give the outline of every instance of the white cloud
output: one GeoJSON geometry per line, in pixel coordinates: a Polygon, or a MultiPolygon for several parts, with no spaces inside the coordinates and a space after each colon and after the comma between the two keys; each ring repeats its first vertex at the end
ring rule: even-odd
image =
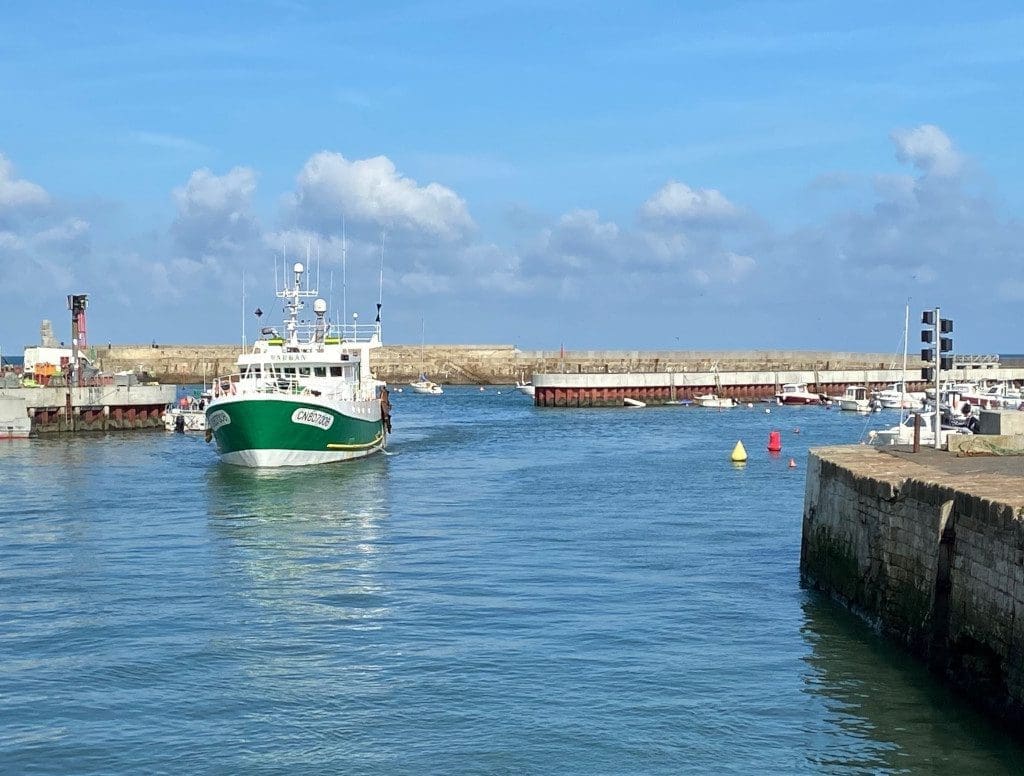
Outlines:
{"type": "Polygon", "coordinates": [[[258,238],[259,228],[251,209],[251,199],[256,187],[256,173],[249,168],[236,167],[221,177],[204,168],[193,172],[186,185],[175,189],[172,194],[179,214],[171,226],[172,234],[183,248],[194,256],[237,252],[251,245],[258,238]]]}
{"type": "Polygon", "coordinates": [[[13,165],[4,154],[0,154],[0,259],[0,288],[21,289],[26,293],[25,301],[31,303],[37,298],[58,296],[69,291],[75,269],[88,257],[91,246],[91,230],[89,222],[79,217],[64,217],[62,221],[59,209],[42,186],[15,176],[13,165]]]}
{"type": "Polygon", "coordinates": [[[962,169],[962,158],[955,149],[951,140],[938,126],[925,124],[912,129],[897,130],[892,133],[891,137],[896,146],[896,157],[901,162],[908,162],[926,174],[934,174],[940,176],[954,176],[962,169]]]}
{"type": "Polygon", "coordinates": [[[665,222],[695,225],[721,223],[736,218],[740,210],[719,191],[715,189],[694,189],[680,182],[669,181],[640,207],[640,217],[653,222],[665,222]]]}
{"type": "Polygon", "coordinates": [[[43,187],[29,181],[15,178],[14,167],[7,157],[0,153],[0,216],[5,210],[11,211],[38,209],[44,208],[50,204],[50,197],[43,187]]]}
{"type": "Polygon", "coordinates": [[[465,201],[449,188],[437,183],[421,186],[414,180],[398,173],[392,161],[384,156],[350,161],[340,154],[326,151],[315,154],[307,161],[297,177],[297,191],[290,197],[295,217],[299,223],[316,228],[325,233],[341,232],[342,219],[388,229],[394,229],[420,233],[449,240],[461,239],[473,226],[465,201]]]}

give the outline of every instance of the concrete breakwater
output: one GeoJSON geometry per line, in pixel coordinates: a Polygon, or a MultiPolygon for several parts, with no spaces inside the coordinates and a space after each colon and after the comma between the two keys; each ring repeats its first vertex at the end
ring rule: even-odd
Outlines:
{"type": "Polygon", "coordinates": [[[1024,457],[959,458],[943,451],[923,450],[917,454],[855,446],[812,449],[808,458],[800,570],[804,581],[842,601],[927,662],[938,673],[1000,719],[1017,724],[1024,721],[1024,618],[1016,615],[1024,612],[1024,457]]]}
{"type": "Polygon", "coordinates": [[[10,388],[0,389],[0,396],[22,404],[30,420],[33,433],[51,433],[159,428],[163,428],[162,416],[167,404],[174,401],[176,390],[172,385],[111,386],[89,387],[58,387],[10,388]]]}
{"type": "MultiPolygon", "coordinates": [[[[556,373],[573,375],[643,373],[704,373],[707,385],[715,385],[714,373],[740,372],[783,373],[799,370],[814,379],[815,372],[835,370],[856,370],[862,374],[866,370],[895,370],[899,360],[891,354],[803,351],[554,351],[521,350],[511,345],[386,345],[374,353],[374,370],[379,378],[395,383],[408,382],[424,370],[435,380],[450,384],[511,384],[520,379],[529,380],[535,374],[556,373]]],[[[234,371],[241,345],[111,345],[97,348],[97,365],[104,371],[132,370],[147,373],[160,382],[177,383],[195,383],[234,371]]],[[[913,359],[910,366],[920,366],[913,359]]]]}

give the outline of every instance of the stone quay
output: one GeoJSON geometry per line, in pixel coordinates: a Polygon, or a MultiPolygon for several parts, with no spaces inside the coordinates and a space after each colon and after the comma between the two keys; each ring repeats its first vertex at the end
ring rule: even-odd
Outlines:
{"type": "MultiPolygon", "coordinates": [[[[928,664],[933,671],[1019,735],[1024,716],[1024,615],[1024,569],[1024,455],[985,456],[923,448],[916,454],[907,449],[845,446],[811,449],[808,459],[801,552],[801,576],[806,584],[836,598],[928,664]]],[[[1001,447],[1021,451],[1024,435],[1002,436],[1001,447]]]]}

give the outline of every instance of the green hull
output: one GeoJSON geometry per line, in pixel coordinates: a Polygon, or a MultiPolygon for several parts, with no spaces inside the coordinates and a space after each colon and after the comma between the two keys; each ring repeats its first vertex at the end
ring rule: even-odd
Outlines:
{"type": "Polygon", "coordinates": [[[288,466],[330,462],[366,456],[382,448],[385,437],[378,404],[374,402],[349,403],[345,408],[350,414],[330,405],[283,398],[239,397],[213,402],[206,410],[207,425],[216,440],[220,454],[225,462],[247,466],[288,466]],[[353,415],[366,415],[366,420],[353,415]]]}

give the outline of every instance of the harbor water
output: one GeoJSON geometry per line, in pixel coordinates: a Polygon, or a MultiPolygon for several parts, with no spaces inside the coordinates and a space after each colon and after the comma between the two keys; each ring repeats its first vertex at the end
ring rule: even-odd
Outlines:
{"type": "Polygon", "coordinates": [[[259,472],[222,465],[201,436],[142,432],[52,437],[0,445],[0,774],[186,773],[507,774],[1024,773],[1024,750],[844,609],[800,586],[798,569],[806,451],[809,446],[859,441],[868,428],[894,424],[897,413],[863,417],[817,407],[683,408],[543,410],[513,390],[461,388],[437,397],[393,393],[394,432],[387,455],[347,464],[259,472]],[[741,467],[728,461],[736,440],[744,441],[750,460],[741,467]],[[765,449],[770,431],[780,430],[784,450],[773,458],[765,449]]]}

